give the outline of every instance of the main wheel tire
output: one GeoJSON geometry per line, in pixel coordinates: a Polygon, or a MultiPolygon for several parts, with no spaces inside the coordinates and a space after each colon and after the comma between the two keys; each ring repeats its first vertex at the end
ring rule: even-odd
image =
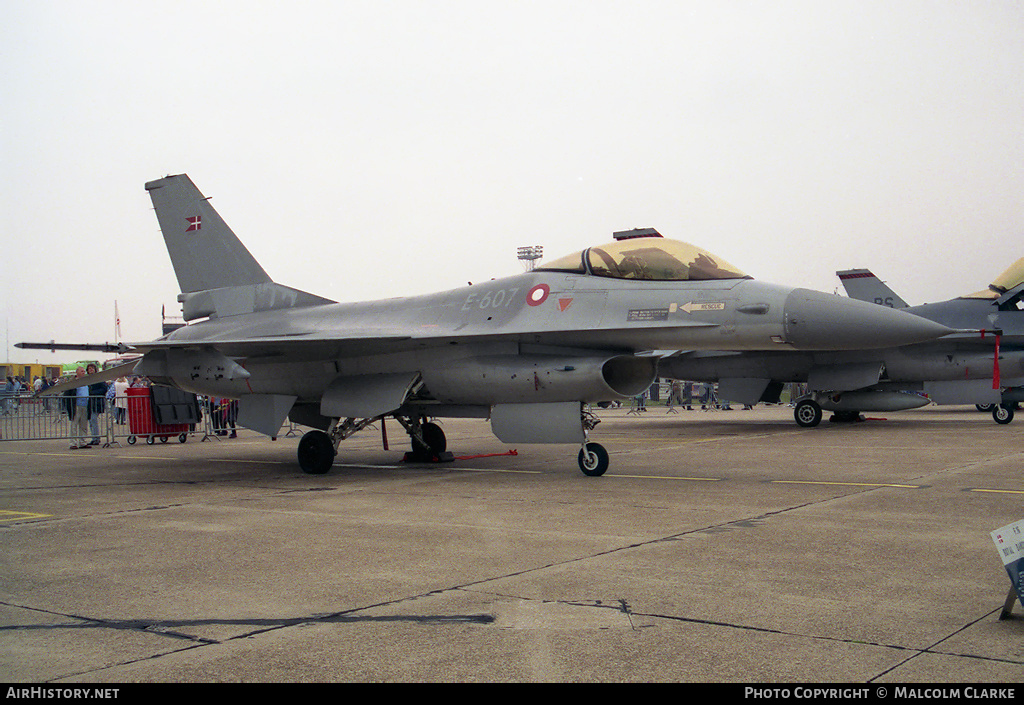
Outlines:
{"type": "Polygon", "coordinates": [[[333,442],[326,432],[315,430],[303,435],[299,442],[297,454],[300,467],[306,474],[323,474],[329,472],[335,457],[335,451],[333,442]]]}
{"type": "Polygon", "coordinates": [[[1013,420],[1014,414],[1014,404],[1000,404],[993,407],[992,411],[992,415],[995,421],[999,424],[1008,424],[1013,420]]]}
{"type": "MultiPolygon", "coordinates": [[[[447,446],[446,437],[441,427],[434,423],[423,423],[421,431],[427,450],[434,455],[439,455],[447,450],[447,446]]],[[[417,450],[417,445],[414,441],[412,449],[417,450]]]]}
{"type": "Polygon", "coordinates": [[[797,424],[802,427],[815,427],[822,421],[822,409],[818,403],[810,399],[804,399],[796,404],[794,411],[794,417],[797,424]]]}
{"type": "Polygon", "coordinates": [[[595,443],[587,443],[585,448],[581,448],[578,457],[578,463],[581,470],[585,475],[593,477],[604,475],[609,465],[609,457],[607,452],[602,445],[595,443]]]}
{"type": "Polygon", "coordinates": [[[993,410],[996,404],[975,404],[977,410],[981,412],[989,412],[993,410]]]}

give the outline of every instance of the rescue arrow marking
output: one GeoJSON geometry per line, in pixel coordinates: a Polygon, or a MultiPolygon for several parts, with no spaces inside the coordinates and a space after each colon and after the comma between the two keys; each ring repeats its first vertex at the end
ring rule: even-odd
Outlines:
{"type": "Polygon", "coordinates": [[[712,302],[702,303],[688,302],[678,307],[687,313],[691,313],[694,311],[719,311],[725,309],[725,302],[712,302]]]}

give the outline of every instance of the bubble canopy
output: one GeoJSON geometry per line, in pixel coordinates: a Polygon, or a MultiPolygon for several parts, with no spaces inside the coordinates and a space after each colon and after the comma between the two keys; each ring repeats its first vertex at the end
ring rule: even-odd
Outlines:
{"type": "Polygon", "coordinates": [[[1014,288],[1024,282],[1024,257],[1018,260],[1002,273],[992,282],[987,289],[967,295],[961,298],[992,299],[997,299],[1009,290],[1014,288]]]}
{"type": "Polygon", "coordinates": [[[727,279],[747,279],[752,278],[720,258],[696,246],[672,239],[643,237],[616,241],[605,245],[591,247],[540,266],[536,270],[569,272],[620,279],[660,281],[701,281],[727,279]]]}

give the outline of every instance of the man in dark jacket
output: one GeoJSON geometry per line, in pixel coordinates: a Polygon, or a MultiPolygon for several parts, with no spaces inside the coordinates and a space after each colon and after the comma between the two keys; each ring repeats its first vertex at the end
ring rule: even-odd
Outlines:
{"type": "MultiPolygon", "coordinates": [[[[99,417],[105,410],[105,399],[107,390],[107,386],[105,382],[98,382],[88,386],[89,402],[88,409],[90,430],[92,434],[92,439],[90,445],[97,445],[100,443],[99,432],[99,417]]],[[[88,374],[94,374],[98,372],[96,364],[90,363],[86,368],[88,374]]]]}

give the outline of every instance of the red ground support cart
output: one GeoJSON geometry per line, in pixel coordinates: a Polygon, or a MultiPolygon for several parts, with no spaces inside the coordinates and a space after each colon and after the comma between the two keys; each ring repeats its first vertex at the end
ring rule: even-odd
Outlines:
{"type": "Polygon", "coordinates": [[[157,437],[165,444],[170,436],[177,435],[180,444],[186,442],[189,423],[178,423],[162,424],[157,422],[152,397],[151,388],[140,387],[127,389],[127,406],[130,434],[127,440],[129,444],[134,444],[137,437],[145,437],[147,444],[152,445],[157,437]]]}

